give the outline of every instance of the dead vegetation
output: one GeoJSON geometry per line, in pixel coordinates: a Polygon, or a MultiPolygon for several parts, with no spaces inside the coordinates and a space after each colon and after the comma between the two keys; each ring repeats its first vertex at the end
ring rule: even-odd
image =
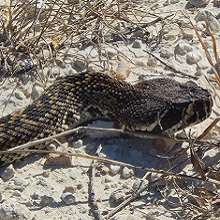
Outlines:
{"type": "MultiPolygon", "coordinates": [[[[105,1],[101,0],[89,1],[45,1],[41,4],[36,1],[14,1],[10,0],[9,6],[2,7],[0,11],[1,21],[1,34],[0,38],[1,46],[1,78],[5,76],[15,76],[21,74],[27,74],[32,71],[37,75],[36,69],[44,69],[44,67],[55,65],[61,65],[69,59],[69,62],[82,61],[81,64],[88,58],[82,57],[78,54],[68,54],[70,48],[75,47],[81,50],[90,45],[98,50],[99,54],[99,68],[108,69],[108,59],[105,54],[105,45],[117,41],[122,41],[126,44],[134,38],[140,37],[146,42],[152,42],[152,38],[157,36],[150,36],[147,27],[158,22],[164,21],[164,18],[150,13],[151,7],[148,12],[142,11],[138,2],[132,1],[105,1]],[[146,25],[146,13],[148,21],[146,25]],[[61,51],[65,47],[65,53],[61,51]]],[[[81,71],[89,66],[89,60],[86,65],[82,66],[75,64],[75,68],[77,68],[81,71]]],[[[153,40],[158,42],[158,38],[153,40]]],[[[37,77],[46,77],[41,75],[37,77]]],[[[44,82],[45,78],[40,80],[44,82]]]]}
{"type": "MultiPolygon", "coordinates": [[[[18,77],[23,74],[31,74],[44,84],[48,82],[48,77],[52,77],[49,72],[43,71],[55,65],[61,66],[65,63],[69,63],[76,69],[80,71],[87,69],[92,61],[86,57],[82,57],[76,50],[75,54],[69,53],[70,48],[85,49],[89,46],[96,48],[99,55],[99,61],[95,65],[100,69],[112,69],[109,63],[111,58],[106,55],[105,46],[120,40],[125,45],[130,43],[134,39],[140,38],[144,42],[149,45],[149,48],[153,48],[161,42],[163,34],[163,28],[166,22],[171,22],[173,14],[171,13],[163,17],[152,13],[157,4],[151,4],[148,12],[142,10],[142,5],[147,3],[140,1],[121,1],[117,0],[109,1],[100,0],[88,1],[51,1],[45,1],[43,5],[35,1],[10,1],[9,7],[1,7],[0,12],[1,19],[0,38],[0,56],[1,60],[0,73],[0,79],[3,83],[5,78],[12,77],[10,78],[18,77]],[[149,32],[148,28],[158,22],[161,28],[157,35],[149,32]],[[39,74],[39,70],[42,70],[43,74],[39,74]]],[[[211,140],[203,139],[206,135],[211,133],[213,128],[219,134],[219,128],[215,126],[220,120],[218,112],[218,116],[205,131],[201,135],[194,139],[185,140],[188,144],[188,148],[183,152],[190,151],[191,158],[188,158],[188,164],[190,159],[195,171],[193,175],[184,175],[180,173],[176,173],[172,170],[182,164],[181,163],[173,165],[175,167],[168,167],[169,161],[175,161],[181,154],[168,159],[167,167],[163,170],[160,169],[156,170],[138,167],[110,160],[76,154],[64,153],[68,156],[86,157],[87,159],[94,160],[104,163],[116,164],[122,166],[126,166],[135,170],[140,169],[144,170],[148,176],[154,172],[161,175],[145,185],[141,181],[139,190],[131,192],[128,198],[105,216],[107,220],[121,210],[129,206],[131,202],[139,200],[146,200],[149,192],[159,191],[164,199],[170,204],[169,208],[163,207],[171,212],[176,218],[183,219],[201,219],[216,218],[220,217],[220,197],[218,193],[220,177],[219,165],[219,157],[214,164],[204,164],[202,157],[208,150],[219,148],[219,139],[211,140]],[[169,195],[169,188],[174,188],[179,198],[178,202],[174,204],[168,199],[169,195]],[[164,180],[164,185],[156,185],[161,179],[164,180]],[[211,190],[210,184],[217,190],[211,190]]],[[[210,84],[212,90],[220,87],[220,62],[215,38],[209,29],[209,24],[206,19],[208,33],[211,37],[213,42],[214,61],[212,61],[210,54],[202,40],[195,26],[191,23],[210,63],[213,68],[214,76],[212,80],[207,79],[210,84]]],[[[97,219],[102,219],[102,213],[99,209],[99,203],[95,201],[94,195],[96,191],[93,187],[93,183],[95,176],[95,169],[92,168],[90,190],[94,205],[90,209],[96,208],[97,219]]],[[[214,100],[220,101],[216,91],[214,92],[214,100]]],[[[152,207],[157,207],[157,202],[152,203],[152,207]]],[[[138,209],[143,210],[143,208],[134,206],[133,209],[138,209]]],[[[39,153],[49,153],[42,151],[36,151],[39,153]]],[[[129,59],[124,53],[125,60],[129,59]]],[[[21,150],[19,147],[14,150],[21,150]]]]}

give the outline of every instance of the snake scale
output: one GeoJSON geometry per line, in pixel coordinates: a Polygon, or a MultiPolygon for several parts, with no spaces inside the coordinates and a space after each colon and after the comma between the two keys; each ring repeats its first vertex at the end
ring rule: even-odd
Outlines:
{"type": "MultiPolygon", "coordinates": [[[[6,150],[21,144],[49,136],[80,125],[80,124],[97,119],[109,119],[117,122],[121,128],[136,131],[143,131],[156,133],[171,134],[190,125],[196,124],[210,116],[212,105],[212,100],[209,92],[192,82],[187,82],[183,84],[169,78],[156,78],[140,82],[134,85],[117,79],[101,72],[83,72],[57,79],[52,85],[48,87],[42,95],[36,100],[25,108],[4,117],[0,119],[0,150],[6,150]]],[[[1,155],[1,164],[10,163],[20,157],[15,154],[9,155],[1,155]]]]}

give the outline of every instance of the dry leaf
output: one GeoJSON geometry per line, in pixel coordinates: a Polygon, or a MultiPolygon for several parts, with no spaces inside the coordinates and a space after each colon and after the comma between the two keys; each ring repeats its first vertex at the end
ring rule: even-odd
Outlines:
{"type": "Polygon", "coordinates": [[[119,60],[117,69],[116,70],[115,74],[117,78],[117,79],[122,80],[126,79],[130,74],[131,70],[130,64],[122,55],[118,55],[118,60],[119,60]]]}
{"type": "Polygon", "coordinates": [[[52,38],[52,43],[54,47],[54,49],[58,49],[60,46],[60,42],[57,36],[55,35],[53,35],[52,38]]]}
{"type": "Polygon", "coordinates": [[[203,178],[206,178],[205,173],[206,175],[206,171],[207,169],[205,165],[200,159],[197,154],[196,154],[192,148],[190,148],[191,157],[191,161],[193,165],[193,166],[200,174],[203,178]]]}
{"type": "Polygon", "coordinates": [[[72,158],[69,156],[63,155],[49,154],[47,157],[47,159],[44,164],[44,166],[65,166],[70,167],[72,164],[72,158]]]}
{"type": "Polygon", "coordinates": [[[212,170],[211,169],[207,176],[209,178],[214,179],[218,181],[220,181],[220,171],[212,170]]]}

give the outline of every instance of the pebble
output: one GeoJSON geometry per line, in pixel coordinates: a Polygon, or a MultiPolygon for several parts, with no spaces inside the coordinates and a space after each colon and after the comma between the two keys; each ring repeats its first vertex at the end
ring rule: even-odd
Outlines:
{"type": "Polygon", "coordinates": [[[116,50],[112,48],[108,48],[107,51],[107,55],[109,58],[110,59],[111,59],[117,55],[117,51],[116,50]]]}
{"type": "Polygon", "coordinates": [[[81,148],[83,145],[83,141],[81,139],[73,143],[73,147],[76,148],[81,148]]]}
{"type": "Polygon", "coordinates": [[[196,54],[192,52],[190,53],[188,53],[186,57],[186,61],[190,64],[194,64],[199,62],[202,58],[199,54],[196,54]]]}
{"type": "Polygon", "coordinates": [[[13,192],[12,196],[15,197],[21,197],[23,195],[18,191],[17,190],[13,192]]]}
{"type": "Polygon", "coordinates": [[[213,34],[214,32],[214,34],[219,32],[220,30],[220,22],[213,16],[209,17],[208,19],[210,23],[210,29],[213,34]]]}
{"type": "Polygon", "coordinates": [[[29,182],[22,178],[15,178],[13,183],[12,181],[11,183],[8,187],[8,188],[16,190],[19,190],[21,193],[29,184],[29,182]]]}
{"type": "Polygon", "coordinates": [[[172,41],[176,40],[177,36],[176,34],[172,34],[168,33],[163,35],[163,39],[167,41],[172,41]]]}
{"type": "Polygon", "coordinates": [[[74,69],[79,72],[83,71],[87,66],[87,62],[82,60],[75,60],[73,66],[74,69]]]}
{"type": "Polygon", "coordinates": [[[193,47],[189,44],[185,42],[181,42],[177,44],[174,51],[176,53],[174,54],[185,55],[187,53],[192,51],[193,49],[193,47]]]}
{"type": "Polygon", "coordinates": [[[179,2],[179,0],[167,0],[165,4],[167,5],[170,4],[174,4],[179,2]]]}
{"type": "Polygon", "coordinates": [[[32,93],[31,96],[33,100],[37,99],[42,93],[44,90],[44,88],[40,86],[36,85],[34,85],[32,89],[32,93]]]}
{"type": "Polygon", "coordinates": [[[76,187],[70,186],[66,186],[63,192],[64,193],[75,193],[76,189],[76,187]]]}
{"type": "Polygon", "coordinates": [[[189,0],[189,4],[191,4],[193,6],[197,7],[201,7],[209,4],[210,0],[189,0]]]}
{"type": "Polygon", "coordinates": [[[167,59],[168,59],[174,56],[174,55],[173,51],[169,50],[161,50],[160,55],[160,57],[167,59]]]}
{"type": "Polygon", "coordinates": [[[213,2],[215,6],[220,6],[220,0],[214,0],[213,2]]]}
{"type": "Polygon", "coordinates": [[[38,184],[44,187],[47,187],[48,185],[47,180],[45,178],[41,177],[41,179],[40,177],[37,183],[38,184]]]}
{"type": "Polygon", "coordinates": [[[61,197],[62,201],[66,203],[68,205],[74,204],[76,200],[76,197],[71,193],[66,192],[68,193],[63,193],[61,197]]]}
{"type": "Polygon", "coordinates": [[[106,176],[105,179],[105,183],[108,183],[113,182],[114,178],[110,176],[106,176]]]}
{"type": "Polygon", "coordinates": [[[126,167],[125,166],[122,170],[122,177],[126,179],[127,179],[133,175],[134,174],[133,170],[126,167]]]}
{"type": "Polygon", "coordinates": [[[117,204],[119,204],[123,202],[126,198],[126,191],[125,190],[122,190],[114,192],[110,195],[110,199],[113,200],[111,201],[117,204]]]}
{"type": "Polygon", "coordinates": [[[133,43],[132,48],[137,48],[137,49],[141,48],[142,42],[139,40],[135,40],[133,43]]]}
{"type": "Polygon", "coordinates": [[[15,172],[15,171],[12,164],[11,164],[5,168],[1,173],[1,177],[6,181],[10,179],[14,176],[15,172]]]}
{"type": "Polygon", "coordinates": [[[7,199],[6,201],[1,204],[0,209],[0,219],[9,220],[17,219],[26,220],[33,219],[33,214],[31,214],[31,211],[24,205],[17,203],[16,203],[10,199],[7,199]]]}
{"type": "Polygon", "coordinates": [[[157,59],[153,57],[149,57],[147,63],[147,65],[153,67],[157,66],[157,59]]]}
{"type": "Polygon", "coordinates": [[[62,75],[61,72],[63,72],[59,69],[61,68],[57,66],[53,66],[45,72],[47,72],[47,75],[51,75],[52,74],[55,78],[62,75]]]}
{"type": "Polygon", "coordinates": [[[197,30],[200,31],[205,31],[206,29],[206,25],[204,21],[199,21],[196,25],[197,30]]]}
{"type": "Polygon", "coordinates": [[[53,197],[45,195],[41,197],[40,204],[46,205],[49,204],[53,203],[55,201],[53,197]]]}
{"type": "Polygon", "coordinates": [[[29,98],[31,96],[32,92],[33,85],[32,82],[29,82],[23,86],[22,92],[23,92],[25,96],[29,98]]]}
{"type": "Polygon", "coordinates": [[[110,165],[109,169],[110,169],[111,174],[115,175],[119,173],[121,169],[121,167],[117,165],[110,165]]]}
{"type": "Polygon", "coordinates": [[[206,28],[205,17],[209,21],[210,29],[212,33],[218,33],[220,30],[220,23],[211,12],[204,10],[199,12],[198,13],[195,18],[195,19],[197,22],[197,26],[199,29],[199,30],[203,29],[202,30],[206,28]]]}
{"type": "Polygon", "coordinates": [[[35,192],[30,196],[32,200],[38,200],[41,196],[37,193],[35,192]]]}
{"type": "Polygon", "coordinates": [[[161,49],[160,56],[162,58],[168,59],[174,56],[174,55],[173,51],[164,49],[162,51],[161,49]]]}
{"type": "Polygon", "coordinates": [[[19,90],[15,91],[15,97],[20,100],[24,100],[26,98],[23,92],[19,90]]]}

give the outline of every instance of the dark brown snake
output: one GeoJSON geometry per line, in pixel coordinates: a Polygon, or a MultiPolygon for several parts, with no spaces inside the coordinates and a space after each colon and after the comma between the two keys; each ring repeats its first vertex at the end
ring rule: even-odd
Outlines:
{"type": "MultiPolygon", "coordinates": [[[[116,121],[121,128],[130,130],[151,132],[159,134],[171,134],[186,127],[200,122],[210,116],[212,105],[212,101],[210,93],[206,90],[198,86],[194,82],[189,82],[182,84],[170,78],[158,78],[145,81],[132,85],[126,82],[115,79],[103,73],[84,72],[58,79],[36,100],[24,109],[8,115],[0,119],[0,150],[6,150],[11,148],[31,141],[50,136],[92,120],[105,118],[116,121]]],[[[9,163],[16,159],[16,156],[2,155],[0,159],[2,163],[9,163]]]]}

